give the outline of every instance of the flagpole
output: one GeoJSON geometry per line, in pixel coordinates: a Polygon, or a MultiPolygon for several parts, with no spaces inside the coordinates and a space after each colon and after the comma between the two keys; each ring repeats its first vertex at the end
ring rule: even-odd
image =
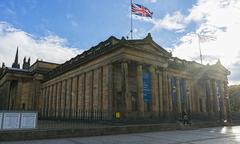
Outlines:
{"type": "Polygon", "coordinates": [[[200,36],[201,35],[197,34],[198,38],[198,43],[200,55],[201,65],[202,63],[202,54],[200,44],[200,36]]]}
{"type": "Polygon", "coordinates": [[[133,28],[132,15],[132,0],[130,1],[131,3],[130,7],[131,11],[131,30],[130,31],[131,35],[131,39],[133,39],[133,33],[132,26],[133,28]]]}

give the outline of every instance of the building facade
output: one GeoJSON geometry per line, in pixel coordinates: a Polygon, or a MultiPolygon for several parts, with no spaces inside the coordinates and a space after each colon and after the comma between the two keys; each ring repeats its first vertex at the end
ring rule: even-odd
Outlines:
{"type": "Polygon", "coordinates": [[[11,68],[2,68],[0,79],[0,105],[2,109],[30,109],[37,110],[42,118],[71,119],[121,119],[130,120],[155,118],[162,119],[178,119],[179,115],[184,111],[190,112],[195,118],[223,120],[228,119],[229,112],[228,89],[228,81],[227,77],[230,73],[219,61],[213,65],[204,65],[191,61],[182,60],[173,56],[168,52],[152,40],[151,34],[148,34],[146,38],[138,40],[126,40],[125,38],[119,39],[112,37],[102,42],[79,55],[60,65],[41,61],[38,61],[27,69],[11,68]]]}

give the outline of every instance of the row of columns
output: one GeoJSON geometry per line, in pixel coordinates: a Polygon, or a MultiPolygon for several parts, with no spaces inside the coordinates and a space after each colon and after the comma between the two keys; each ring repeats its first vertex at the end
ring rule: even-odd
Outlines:
{"type": "MultiPolygon", "coordinates": [[[[168,85],[167,72],[165,69],[161,68],[157,68],[157,66],[150,66],[151,80],[151,111],[156,117],[160,114],[165,114],[163,113],[169,112],[169,108],[170,104],[168,96],[169,92],[168,91],[168,85]]],[[[123,95],[125,102],[126,112],[128,113],[132,112],[131,100],[131,96],[129,88],[129,84],[128,80],[129,76],[129,71],[128,67],[130,62],[124,60],[121,64],[122,82],[122,89],[123,95]]],[[[137,63],[136,70],[136,78],[138,102],[138,112],[140,112],[141,116],[145,116],[143,114],[147,112],[144,100],[143,87],[143,70],[145,65],[140,63],[137,63]]],[[[148,66],[147,66],[145,67],[150,67],[148,66]]]]}
{"type": "MultiPolygon", "coordinates": [[[[171,91],[172,90],[171,83],[171,75],[169,75],[167,71],[163,68],[159,72],[156,66],[151,66],[151,91],[152,95],[151,110],[154,114],[159,114],[173,112],[173,107],[171,91]]],[[[194,83],[189,79],[185,79],[186,83],[185,89],[186,99],[186,110],[189,110],[193,112],[200,112],[200,107],[199,100],[200,96],[196,92],[197,88],[194,89],[194,83]]],[[[128,78],[129,76],[128,72],[129,62],[123,62],[121,64],[123,97],[124,97],[126,105],[126,111],[131,113],[131,96],[129,88],[128,78]]],[[[143,88],[143,64],[137,64],[136,71],[137,88],[138,104],[138,111],[143,114],[146,112],[144,103],[143,88]]],[[[207,99],[206,107],[208,112],[214,113],[218,112],[217,107],[217,100],[218,96],[216,94],[216,81],[207,80],[206,86],[209,87],[209,95],[207,99]]],[[[180,113],[184,110],[181,104],[180,89],[180,78],[176,78],[176,113],[180,113]]],[[[220,101],[222,112],[225,114],[227,110],[225,105],[225,101],[227,92],[224,91],[228,88],[226,82],[221,82],[221,94],[220,101]]]]}
{"type": "Polygon", "coordinates": [[[85,72],[70,78],[62,80],[47,86],[43,87],[42,92],[42,97],[40,101],[40,109],[43,117],[64,118],[83,118],[81,117],[87,118],[91,117],[92,118],[100,118],[98,117],[111,118],[110,114],[112,110],[112,99],[111,101],[112,93],[112,65],[111,64],[86,72],[85,72]]]}
{"type": "MultiPolygon", "coordinates": [[[[184,110],[182,106],[180,90],[180,78],[178,77],[174,77],[176,81],[176,86],[174,87],[172,87],[171,78],[173,78],[173,76],[172,75],[168,75],[168,89],[169,107],[169,111],[167,112],[171,112],[180,113],[184,110]],[[173,101],[173,93],[175,93],[176,97],[176,110],[174,110],[173,101]]],[[[192,111],[193,109],[192,105],[193,101],[192,95],[193,93],[192,88],[192,84],[191,80],[187,79],[185,79],[185,90],[184,88],[186,100],[185,107],[185,109],[188,110],[192,111]]]]}
{"type": "Polygon", "coordinates": [[[217,81],[215,80],[207,80],[207,89],[209,90],[207,96],[207,112],[211,113],[217,113],[219,112],[226,116],[227,111],[227,107],[228,107],[226,102],[228,98],[227,86],[227,82],[223,81],[219,81],[219,86],[218,91],[220,92],[217,92],[217,81]]]}

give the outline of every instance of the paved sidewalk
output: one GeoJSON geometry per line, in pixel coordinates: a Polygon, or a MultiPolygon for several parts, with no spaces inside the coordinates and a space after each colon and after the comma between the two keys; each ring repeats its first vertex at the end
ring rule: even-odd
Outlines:
{"type": "Polygon", "coordinates": [[[221,144],[239,144],[240,142],[240,126],[233,126],[231,127],[224,127],[210,128],[206,128],[195,130],[176,131],[154,132],[149,133],[127,134],[117,135],[105,136],[85,137],[77,138],[55,139],[45,140],[23,141],[13,142],[7,142],[1,143],[0,141],[0,144],[33,144],[31,143],[38,144],[48,144],[52,143],[63,144],[216,144],[214,143],[221,144]]]}

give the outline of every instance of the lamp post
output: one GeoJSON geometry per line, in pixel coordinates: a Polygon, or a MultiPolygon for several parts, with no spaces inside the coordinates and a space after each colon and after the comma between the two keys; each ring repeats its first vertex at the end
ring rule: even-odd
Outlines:
{"type": "Polygon", "coordinates": [[[191,109],[190,108],[190,100],[189,102],[190,98],[189,100],[190,94],[190,88],[187,88],[186,93],[188,100],[188,105],[189,113],[191,109]]]}
{"type": "MultiPolygon", "coordinates": [[[[173,117],[176,121],[178,118],[177,114],[178,116],[177,109],[177,103],[176,90],[176,86],[173,86],[172,89],[172,94],[173,92],[172,97],[175,97],[175,102],[173,103],[173,107],[174,115],[173,117]],[[175,104],[176,104],[176,105],[175,106],[175,104]]],[[[172,100],[172,102],[173,102],[173,101],[172,100]]]]}

